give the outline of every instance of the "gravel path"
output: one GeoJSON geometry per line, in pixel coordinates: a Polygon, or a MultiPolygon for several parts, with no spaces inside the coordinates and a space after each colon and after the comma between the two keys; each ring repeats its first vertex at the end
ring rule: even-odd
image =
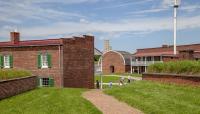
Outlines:
{"type": "Polygon", "coordinates": [[[103,114],[143,114],[142,112],[129,106],[125,103],[119,101],[113,97],[105,94],[100,90],[90,90],[92,91],[88,91],[83,94],[84,99],[85,98],[95,105],[97,108],[103,112],[103,114]]]}

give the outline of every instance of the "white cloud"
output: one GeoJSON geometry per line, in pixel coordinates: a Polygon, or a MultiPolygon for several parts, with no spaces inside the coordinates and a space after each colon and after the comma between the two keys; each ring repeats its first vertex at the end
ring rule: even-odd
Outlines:
{"type": "Polygon", "coordinates": [[[153,9],[143,10],[134,12],[130,12],[127,14],[138,14],[151,13],[155,13],[168,10],[169,9],[163,8],[159,8],[155,9],[153,9]]]}
{"type": "MultiPolygon", "coordinates": [[[[91,21],[86,17],[80,14],[69,12],[64,12],[53,9],[47,9],[33,5],[36,3],[54,2],[56,1],[50,0],[39,0],[33,1],[29,0],[25,0],[21,3],[13,3],[2,1],[0,1],[0,12],[0,23],[3,23],[5,21],[15,23],[22,23],[22,18],[28,18],[35,19],[43,21],[50,20],[57,20],[47,25],[38,25],[30,26],[26,27],[26,26],[18,28],[24,38],[38,37],[38,38],[42,37],[51,36],[68,36],[84,34],[90,33],[91,34],[98,32],[104,34],[104,38],[108,37],[112,37],[116,38],[121,36],[123,34],[131,33],[135,35],[147,34],[151,32],[166,30],[173,30],[173,21],[172,17],[166,18],[161,18],[163,17],[157,18],[153,18],[147,17],[149,18],[132,19],[128,19],[116,20],[111,22],[107,21],[91,21]],[[74,17],[79,18],[75,21],[58,20],[61,18],[64,18],[69,16],[69,18],[74,17]]],[[[199,19],[200,21],[200,16],[196,16],[192,17],[179,17],[178,26],[179,30],[183,29],[194,28],[200,28],[199,19]]],[[[162,0],[163,7],[159,7],[152,9],[139,11],[134,13],[138,14],[159,12],[167,10],[164,6],[170,5],[169,0],[162,0]]],[[[16,27],[14,26],[5,25],[0,28],[0,37],[9,37],[9,32],[16,27]]],[[[91,2],[91,0],[65,0],[66,4],[78,3],[87,2],[91,2]]],[[[181,7],[182,10],[195,10],[200,8],[198,5],[189,6],[187,7],[181,7]]],[[[63,2],[65,1],[57,0],[56,2],[63,2]]],[[[148,2],[153,0],[145,0],[148,2]]],[[[96,2],[99,0],[95,0],[96,2]]]]}
{"type": "Polygon", "coordinates": [[[108,6],[96,8],[98,10],[103,9],[107,9],[116,8],[128,6],[133,5],[138,5],[142,4],[153,1],[154,0],[144,0],[140,1],[135,1],[127,2],[113,5],[115,4],[110,5],[112,6],[108,6]]]}
{"type": "Polygon", "coordinates": [[[189,12],[192,12],[197,10],[200,9],[200,5],[196,4],[198,5],[186,5],[182,7],[180,7],[181,10],[189,12]]]}
{"type": "MultiPolygon", "coordinates": [[[[60,22],[45,26],[32,27],[28,27],[20,28],[20,31],[24,37],[42,37],[52,35],[59,35],[59,34],[63,35],[78,34],[82,33],[82,34],[99,32],[100,33],[107,33],[112,34],[114,33],[133,32],[134,34],[141,33],[145,34],[146,33],[164,30],[172,30],[173,28],[173,19],[171,18],[165,18],[167,19],[159,18],[149,18],[147,19],[141,19],[123,20],[116,22],[103,22],[99,21],[95,22],[89,22],[85,23],[81,22],[60,22]]],[[[196,16],[194,17],[189,18],[187,17],[183,17],[179,18],[178,28],[179,30],[191,28],[199,28],[200,26],[199,19],[200,21],[200,16],[196,16]]],[[[1,36],[8,34],[8,31],[5,29],[1,29],[0,37],[1,36]]]]}
{"type": "MultiPolygon", "coordinates": [[[[26,19],[31,19],[43,21],[53,20],[66,19],[70,19],[74,17],[82,18],[86,16],[84,16],[80,14],[72,12],[68,12],[60,11],[53,9],[44,8],[34,5],[34,3],[32,3],[33,1],[27,0],[29,1],[25,1],[17,2],[16,1],[10,2],[0,1],[0,3],[2,6],[0,8],[0,23],[5,22],[16,23],[16,24],[20,23],[26,19]]],[[[85,0],[77,0],[80,2],[87,1],[85,0]]],[[[38,0],[35,1],[33,2],[38,2],[36,1],[38,0]]],[[[45,2],[44,0],[43,2],[45,2]]],[[[51,2],[50,0],[49,2],[51,2]]],[[[57,2],[59,2],[58,0],[57,2]]]]}
{"type": "MultiPolygon", "coordinates": [[[[128,14],[144,14],[155,13],[159,13],[165,11],[166,11],[173,8],[174,0],[162,0],[161,2],[160,0],[160,5],[158,5],[155,7],[151,7],[148,9],[136,11],[126,13],[128,14]]],[[[200,9],[200,4],[194,4],[196,5],[192,4],[188,4],[185,0],[183,5],[182,3],[179,8],[179,10],[186,12],[191,12],[196,11],[200,9]]]]}
{"type": "Polygon", "coordinates": [[[174,0],[162,0],[161,5],[162,8],[167,8],[173,6],[174,2],[174,0]]]}

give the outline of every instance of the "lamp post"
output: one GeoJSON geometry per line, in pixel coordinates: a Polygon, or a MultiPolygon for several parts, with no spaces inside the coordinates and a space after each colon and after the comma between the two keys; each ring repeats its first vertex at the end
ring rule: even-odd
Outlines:
{"type": "Polygon", "coordinates": [[[174,0],[174,54],[175,56],[177,54],[176,49],[177,51],[176,47],[177,33],[177,10],[180,4],[181,0],[174,0]]]}
{"type": "Polygon", "coordinates": [[[101,82],[100,89],[103,89],[103,78],[102,75],[103,76],[102,72],[103,74],[103,67],[102,69],[103,64],[102,66],[103,61],[102,63],[103,59],[103,55],[102,54],[101,63],[101,71],[100,78],[101,76],[101,81],[100,84],[101,82]]]}

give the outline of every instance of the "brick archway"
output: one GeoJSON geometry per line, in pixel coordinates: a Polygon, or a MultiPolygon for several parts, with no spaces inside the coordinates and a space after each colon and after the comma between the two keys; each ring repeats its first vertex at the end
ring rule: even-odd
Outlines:
{"type": "Polygon", "coordinates": [[[125,73],[125,68],[124,59],[122,55],[117,52],[113,51],[109,51],[109,52],[104,53],[102,57],[102,69],[104,74],[117,73],[125,73]]]}

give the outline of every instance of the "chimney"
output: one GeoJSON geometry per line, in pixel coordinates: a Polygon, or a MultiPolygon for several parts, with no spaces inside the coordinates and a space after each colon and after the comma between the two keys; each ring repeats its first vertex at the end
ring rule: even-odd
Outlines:
{"type": "Polygon", "coordinates": [[[168,48],[169,46],[165,44],[164,45],[163,43],[162,48],[168,48]]]}
{"type": "Polygon", "coordinates": [[[11,43],[14,44],[18,44],[20,40],[20,33],[18,32],[10,32],[11,43]]]}

